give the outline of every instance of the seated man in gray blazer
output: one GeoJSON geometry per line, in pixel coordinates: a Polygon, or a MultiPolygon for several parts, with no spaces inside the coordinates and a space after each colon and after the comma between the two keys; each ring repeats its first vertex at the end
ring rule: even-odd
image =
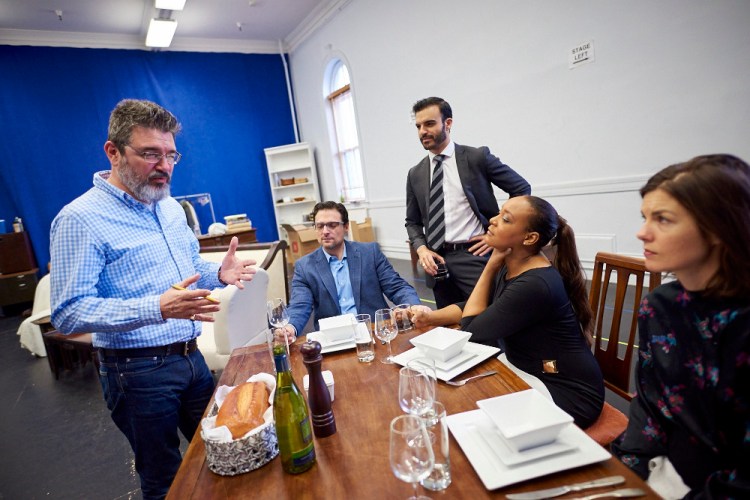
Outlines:
{"type": "Polygon", "coordinates": [[[291,334],[301,333],[313,312],[315,329],[319,329],[318,320],[347,313],[358,314],[370,314],[373,319],[375,310],[388,307],[384,295],[395,304],[421,304],[414,288],[395,271],[376,243],[351,242],[344,239],[349,227],[348,213],[344,205],[331,201],[316,204],[313,210],[317,238],[321,247],[298,260],[295,265],[289,309],[290,322],[286,329],[291,334]]]}

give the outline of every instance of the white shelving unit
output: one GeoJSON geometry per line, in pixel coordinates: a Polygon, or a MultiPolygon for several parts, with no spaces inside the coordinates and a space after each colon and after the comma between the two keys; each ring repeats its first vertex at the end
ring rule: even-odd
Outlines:
{"type": "Polygon", "coordinates": [[[281,224],[299,225],[304,222],[303,216],[310,213],[316,203],[320,201],[317,174],[312,147],[306,142],[264,149],[265,153],[279,238],[285,238],[285,231],[281,228],[281,224]],[[294,179],[295,183],[287,185],[282,185],[282,180],[294,179]]]}

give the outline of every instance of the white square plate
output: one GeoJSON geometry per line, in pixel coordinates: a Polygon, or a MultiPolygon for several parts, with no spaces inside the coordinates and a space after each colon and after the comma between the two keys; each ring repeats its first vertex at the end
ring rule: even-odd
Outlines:
{"type": "Polygon", "coordinates": [[[497,428],[493,431],[487,432],[480,431],[482,438],[486,440],[489,445],[500,460],[507,466],[513,466],[534,460],[536,460],[571,451],[577,448],[577,444],[558,439],[550,443],[521,451],[516,451],[503,437],[497,428]]]}
{"type": "MultiPolygon", "coordinates": [[[[438,379],[445,381],[450,380],[455,377],[499,352],[499,348],[476,343],[468,342],[461,353],[456,358],[460,356],[464,359],[458,364],[452,364],[451,361],[445,362],[450,368],[444,369],[438,368],[438,363],[436,360],[436,375],[438,379]]],[[[424,357],[424,353],[417,348],[413,348],[398,355],[393,357],[393,361],[399,365],[406,366],[409,361],[420,357],[424,357]]]]}
{"type": "Polygon", "coordinates": [[[500,446],[501,443],[495,443],[495,436],[499,437],[497,428],[489,417],[481,409],[447,416],[447,420],[449,428],[486,488],[492,490],[531,479],[566,470],[607,460],[611,455],[603,448],[572,423],[560,432],[556,442],[569,446],[568,451],[561,451],[526,460],[518,461],[508,455],[513,453],[509,448],[500,446]],[[506,461],[515,463],[506,465],[506,461]]]}
{"type": "Polygon", "coordinates": [[[356,345],[353,339],[344,339],[343,341],[333,342],[328,341],[323,333],[319,331],[308,333],[306,337],[307,341],[313,340],[318,341],[321,345],[321,354],[325,354],[350,349],[354,349],[356,345]]]}

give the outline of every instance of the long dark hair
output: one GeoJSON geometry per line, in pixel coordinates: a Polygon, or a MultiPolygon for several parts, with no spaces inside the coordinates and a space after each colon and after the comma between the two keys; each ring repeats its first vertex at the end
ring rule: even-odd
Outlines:
{"type": "Polygon", "coordinates": [[[718,297],[750,297],[750,166],[739,158],[726,154],[714,154],[696,157],[686,162],[666,167],[650,178],[640,191],[642,197],[658,188],[667,193],[688,211],[694,219],[704,239],[708,240],[712,234],[719,242],[719,269],[709,281],[705,294],[718,297]]]}
{"type": "Polygon", "coordinates": [[[567,293],[582,330],[583,335],[589,345],[593,345],[593,314],[588,299],[585,283],[585,276],[578,256],[574,232],[565,219],[559,215],[552,205],[544,199],[533,196],[526,196],[534,214],[529,218],[529,225],[528,230],[539,233],[539,239],[532,250],[539,252],[550,243],[556,247],[552,264],[557,269],[561,276],[567,293]]]}

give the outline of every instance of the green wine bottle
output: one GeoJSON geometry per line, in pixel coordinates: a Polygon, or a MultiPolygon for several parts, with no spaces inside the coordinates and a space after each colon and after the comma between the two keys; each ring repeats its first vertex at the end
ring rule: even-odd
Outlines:
{"type": "Polygon", "coordinates": [[[276,375],[276,387],[273,410],[280,455],[283,469],[286,473],[296,474],[306,471],[314,465],[316,459],[308,408],[304,398],[293,379],[285,346],[280,345],[273,347],[276,375]]]}

